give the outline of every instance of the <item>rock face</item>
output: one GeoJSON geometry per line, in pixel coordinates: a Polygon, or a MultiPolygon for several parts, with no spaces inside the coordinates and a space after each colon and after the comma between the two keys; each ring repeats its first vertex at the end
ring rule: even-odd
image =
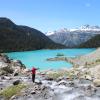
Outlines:
{"type": "Polygon", "coordinates": [[[94,86],[99,87],[100,87],[100,79],[96,79],[93,81],[94,85],[94,86]]]}
{"type": "MultiPolygon", "coordinates": [[[[57,31],[52,32],[48,32],[47,35],[50,39],[57,43],[59,43],[67,46],[68,47],[76,47],[81,44],[89,40],[93,37],[97,35],[98,34],[100,34],[100,27],[95,26],[91,26],[91,27],[87,25],[84,26],[78,29],[74,29],[68,30],[69,29],[64,29],[57,31]]],[[[90,41],[90,43],[93,45],[92,43],[94,42],[91,43],[90,41]]],[[[89,47],[89,46],[90,45],[86,46],[89,47]]],[[[98,40],[100,40],[99,38],[98,40]]],[[[100,43],[99,41],[98,43],[100,43]]]]}
{"type": "Polygon", "coordinates": [[[100,47],[100,34],[97,35],[84,43],[81,44],[77,47],[83,48],[87,48],[87,47],[91,48],[96,47],[94,48],[99,47],[100,47]]]}
{"type": "Polygon", "coordinates": [[[15,75],[15,73],[19,74],[17,73],[21,72],[21,70],[26,68],[24,64],[20,63],[22,62],[18,60],[10,60],[6,55],[2,54],[0,54],[0,75],[6,75],[11,74],[15,75]]]}
{"type": "Polygon", "coordinates": [[[41,32],[37,30],[26,26],[22,26],[14,24],[10,19],[6,18],[0,18],[0,52],[19,51],[29,50],[44,49],[42,48],[47,49],[47,48],[50,49],[61,48],[65,48],[65,46],[57,44],[58,43],[55,43],[46,36],[41,32]]]}

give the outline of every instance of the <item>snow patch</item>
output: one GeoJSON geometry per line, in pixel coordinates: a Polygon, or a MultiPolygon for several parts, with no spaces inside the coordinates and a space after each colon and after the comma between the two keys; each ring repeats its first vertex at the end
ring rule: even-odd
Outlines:
{"type": "Polygon", "coordinates": [[[52,35],[56,32],[50,32],[50,31],[45,34],[48,36],[52,35]]]}

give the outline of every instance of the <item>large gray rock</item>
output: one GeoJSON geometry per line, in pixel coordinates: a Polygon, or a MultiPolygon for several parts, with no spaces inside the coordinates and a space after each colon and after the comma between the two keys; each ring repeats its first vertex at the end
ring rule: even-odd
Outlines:
{"type": "Polygon", "coordinates": [[[0,68],[7,67],[8,65],[9,64],[2,61],[0,61],[0,68]]]}
{"type": "Polygon", "coordinates": [[[93,82],[94,86],[99,87],[100,87],[100,79],[95,79],[93,82]]]}
{"type": "Polygon", "coordinates": [[[17,85],[21,83],[21,81],[19,80],[15,80],[13,83],[13,85],[17,85]]]}

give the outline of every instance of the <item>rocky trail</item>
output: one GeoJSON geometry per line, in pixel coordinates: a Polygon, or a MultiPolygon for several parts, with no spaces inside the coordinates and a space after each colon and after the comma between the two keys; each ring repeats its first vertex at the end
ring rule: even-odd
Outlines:
{"type": "MultiPolygon", "coordinates": [[[[60,80],[55,81],[57,80],[52,80],[52,81],[43,77],[42,79],[42,76],[40,81],[39,78],[40,80],[40,76],[37,76],[36,81],[37,82],[33,83],[32,84],[31,77],[27,76],[29,77],[21,76],[17,76],[12,78],[8,77],[4,77],[4,79],[1,79],[0,82],[0,88],[2,89],[8,86],[13,85],[14,82],[19,80],[19,83],[17,83],[18,85],[21,81],[21,83],[26,85],[27,87],[21,90],[21,92],[11,97],[10,100],[100,100],[100,89],[99,87],[95,87],[92,82],[93,81],[82,79],[72,80],[68,80],[65,78],[64,80],[63,76],[60,80]]],[[[5,100],[5,99],[1,97],[1,100],[5,100]]]]}

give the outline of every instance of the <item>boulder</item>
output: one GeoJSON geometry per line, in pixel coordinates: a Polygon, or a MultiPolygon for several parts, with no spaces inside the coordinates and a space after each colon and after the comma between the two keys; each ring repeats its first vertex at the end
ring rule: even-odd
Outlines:
{"type": "Polygon", "coordinates": [[[85,75],[85,79],[89,80],[93,80],[92,79],[91,75],[85,75]]]}
{"type": "Polygon", "coordinates": [[[19,60],[12,60],[11,64],[13,65],[11,66],[17,67],[26,68],[24,64],[21,64],[23,63],[19,60]]]}
{"type": "Polygon", "coordinates": [[[54,79],[50,77],[46,77],[45,80],[51,81],[55,80],[54,79]]]}
{"type": "Polygon", "coordinates": [[[99,87],[100,87],[100,79],[95,79],[93,82],[94,86],[99,87]]]}
{"type": "Polygon", "coordinates": [[[13,73],[13,69],[9,66],[1,68],[2,72],[4,71],[6,75],[7,74],[12,74],[13,73]]]}
{"type": "Polygon", "coordinates": [[[0,62],[10,63],[10,60],[8,56],[3,54],[0,54],[0,62]]]}
{"type": "Polygon", "coordinates": [[[33,90],[32,92],[31,90],[31,94],[35,94],[37,93],[33,90]]]}
{"type": "Polygon", "coordinates": [[[86,96],[90,96],[94,95],[95,91],[94,87],[90,85],[89,85],[85,87],[85,94],[86,96]]]}
{"type": "Polygon", "coordinates": [[[87,79],[82,78],[79,80],[79,84],[91,84],[92,81],[91,80],[87,80],[87,79]]]}
{"type": "Polygon", "coordinates": [[[15,80],[13,83],[13,85],[17,85],[21,83],[21,81],[19,80],[15,80]]]}
{"type": "Polygon", "coordinates": [[[0,60],[0,68],[3,68],[8,66],[8,64],[2,61],[2,63],[0,60]]]}
{"type": "Polygon", "coordinates": [[[31,70],[26,68],[22,70],[23,73],[27,73],[32,71],[31,70]]]}
{"type": "Polygon", "coordinates": [[[1,76],[1,78],[0,76],[1,80],[5,79],[4,76],[1,76]]]}
{"type": "Polygon", "coordinates": [[[41,85],[42,84],[41,80],[36,79],[35,82],[37,85],[41,85]]]}
{"type": "Polygon", "coordinates": [[[14,76],[15,74],[15,77],[17,73],[18,75],[21,71],[21,68],[20,67],[16,67],[12,69],[14,70],[13,75],[14,76]]]}
{"type": "Polygon", "coordinates": [[[95,91],[97,96],[99,96],[100,98],[100,87],[96,87],[96,91],[95,91]]]}
{"type": "Polygon", "coordinates": [[[5,76],[4,75],[4,79],[7,80],[11,80],[11,77],[5,76]]]}
{"type": "Polygon", "coordinates": [[[58,82],[58,85],[66,85],[68,83],[64,80],[62,80],[58,82]]]}
{"type": "Polygon", "coordinates": [[[14,95],[9,99],[11,100],[15,100],[16,99],[16,95],[14,95]]]}
{"type": "Polygon", "coordinates": [[[64,79],[64,77],[59,77],[59,79],[58,77],[56,81],[58,82],[64,79]]]}
{"type": "Polygon", "coordinates": [[[14,72],[14,76],[17,76],[20,75],[16,72],[15,74],[14,72]]]}

